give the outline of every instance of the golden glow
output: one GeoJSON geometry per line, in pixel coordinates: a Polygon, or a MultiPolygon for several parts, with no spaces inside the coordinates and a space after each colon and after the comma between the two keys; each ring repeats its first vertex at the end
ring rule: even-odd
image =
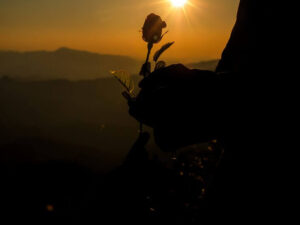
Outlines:
{"type": "Polygon", "coordinates": [[[187,2],[187,0],[170,0],[173,6],[178,8],[183,7],[184,7],[184,6],[187,2]]]}
{"type": "Polygon", "coordinates": [[[160,16],[167,24],[168,33],[156,48],[167,42],[175,41],[175,45],[164,54],[164,59],[169,63],[185,62],[189,63],[194,61],[207,60],[219,58],[226,44],[235,21],[237,11],[240,0],[220,0],[216,1],[196,0],[186,0],[184,7],[175,7],[172,0],[154,0],[148,1],[132,0],[132,4],[126,4],[121,0],[105,0],[97,1],[93,0],[77,1],[72,0],[56,1],[21,1],[4,1],[0,1],[0,50],[9,50],[26,51],[45,50],[52,51],[64,46],[74,49],[85,50],[104,54],[127,55],[144,60],[145,55],[145,44],[141,37],[141,33],[138,32],[143,25],[146,17],[149,13],[154,13],[160,16]]]}

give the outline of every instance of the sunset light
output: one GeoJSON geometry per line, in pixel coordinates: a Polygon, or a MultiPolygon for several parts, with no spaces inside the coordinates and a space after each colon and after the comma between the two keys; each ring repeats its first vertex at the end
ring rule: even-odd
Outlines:
{"type": "MultiPolygon", "coordinates": [[[[103,0],[99,1],[91,0],[80,1],[68,0],[0,1],[0,50],[27,51],[38,51],[42,50],[55,51],[62,47],[104,54],[124,55],[143,60],[146,53],[140,49],[145,48],[140,32],[146,15],[153,13],[159,15],[168,25],[164,32],[169,32],[162,39],[166,42],[176,41],[176,43],[164,56],[165,60],[180,61],[186,63],[202,60],[216,59],[220,57],[235,22],[236,12],[238,8],[239,0],[220,0],[216,1],[194,0],[153,0],[149,1],[131,0],[129,5],[120,0],[103,0]]],[[[0,59],[0,71],[4,68],[1,63],[6,64],[0,59]]],[[[117,69],[109,66],[108,71],[117,69]]],[[[160,47],[165,42],[161,42],[156,48],[160,47]]]]}
{"type": "Polygon", "coordinates": [[[184,7],[184,6],[187,2],[187,0],[171,0],[173,6],[178,8],[183,7],[184,7]]]}

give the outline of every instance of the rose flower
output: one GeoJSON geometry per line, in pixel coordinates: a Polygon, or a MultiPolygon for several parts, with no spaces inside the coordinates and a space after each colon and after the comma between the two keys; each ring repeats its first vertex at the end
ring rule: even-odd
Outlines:
{"type": "Polygon", "coordinates": [[[157,15],[152,13],[153,14],[148,15],[145,21],[144,25],[142,29],[143,33],[143,37],[144,41],[145,41],[152,44],[157,43],[162,39],[162,29],[166,27],[167,26],[165,22],[163,21],[162,21],[161,17],[157,15]]]}

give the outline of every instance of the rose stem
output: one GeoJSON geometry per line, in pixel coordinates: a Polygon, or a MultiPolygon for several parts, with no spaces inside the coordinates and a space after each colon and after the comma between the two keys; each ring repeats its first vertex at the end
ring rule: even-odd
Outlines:
{"type": "MultiPolygon", "coordinates": [[[[153,45],[153,43],[148,43],[148,50],[146,60],[145,64],[146,63],[147,64],[149,60],[150,55],[153,45]]],[[[144,76],[145,76],[145,75],[144,74],[144,76]]]]}
{"type": "MultiPolygon", "coordinates": [[[[146,60],[144,65],[148,66],[147,65],[149,61],[150,54],[153,47],[153,43],[149,42],[147,47],[148,49],[146,60]]],[[[140,123],[140,126],[139,131],[141,135],[143,132],[143,123],[140,123]]],[[[145,70],[143,76],[146,77],[148,71],[146,72],[145,70]]],[[[150,71],[151,73],[151,68],[150,71]]]]}

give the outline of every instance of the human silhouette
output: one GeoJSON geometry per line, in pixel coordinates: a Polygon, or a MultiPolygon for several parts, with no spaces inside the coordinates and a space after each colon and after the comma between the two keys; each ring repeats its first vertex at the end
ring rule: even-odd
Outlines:
{"type": "Polygon", "coordinates": [[[208,194],[207,214],[211,222],[219,220],[223,221],[240,222],[260,219],[262,221],[271,217],[264,209],[267,208],[272,211],[281,209],[282,204],[279,198],[274,198],[276,183],[273,178],[278,171],[276,164],[278,159],[273,146],[280,131],[270,116],[277,112],[274,109],[275,94],[273,83],[275,79],[275,73],[279,70],[278,55],[278,15],[280,14],[275,1],[241,0],[238,11],[237,20],[229,40],[223,52],[222,57],[215,71],[191,70],[180,64],[172,65],[154,72],[140,82],[141,92],[134,101],[129,101],[129,113],[143,123],[153,127],[156,143],[165,151],[173,151],[181,147],[214,139],[218,139],[225,148],[225,154],[214,180],[214,184],[208,194]]]}

